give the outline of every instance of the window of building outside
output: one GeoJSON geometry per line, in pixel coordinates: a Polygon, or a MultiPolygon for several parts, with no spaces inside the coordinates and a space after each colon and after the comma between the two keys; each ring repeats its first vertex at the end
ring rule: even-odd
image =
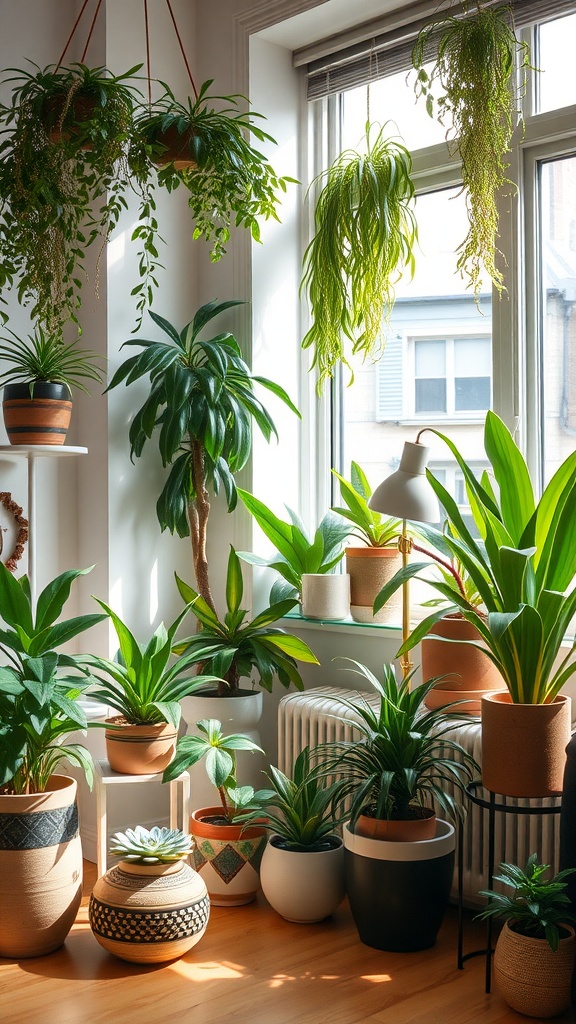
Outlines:
{"type": "MultiPolygon", "coordinates": [[[[419,429],[427,425],[447,434],[481,474],[483,466],[483,425],[486,409],[493,408],[503,416],[526,453],[539,488],[576,444],[576,215],[576,117],[569,104],[576,103],[576,87],[569,63],[576,44],[576,13],[532,28],[532,48],[539,70],[525,97],[525,132],[518,132],[511,159],[512,172],[523,183],[518,198],[503,200],[500,216],[502,259],[507,290],[501,298],[486,278],[476,300],[456,270],[456,251],[467,232],[466,197],[461,190],[457,160],[447,155],[443,127],[427,116],[423,104],[415,101],[410,79],[404,71],[310,103],[314,125],[337,124],[334,151],[362,146],[366,119],[389,123],[390,133],[399,135],[410,149],[414,160],[419,241],[413,280],[404,276],[397,282],[395,306],[384,330],[384,353],[374,362],[353,361],[354,383],[349,388],[346,370],[336,382],[333,406],[338,412],[333,425],[341,472],[348,476],[352,459],[360,463],[374,487],[397,467],[405,440],[414,440],[419,429]],[[533,280],[522,279],[523,268],[531,263],[521,245],[528,246],[533,260],[533,280]],[[546,142],[546,158],[533,157],[546,142]],[[510,207],[518,209],[517,222],[510,207]]],[[[431,445],[431,465],[442,466],[448,484],[461,504],[464,488],[446,447],[432,434],[423,434],[422,442],[431,445]]],[[[314,148],[324,161],[326,146],[314,148]]]]}

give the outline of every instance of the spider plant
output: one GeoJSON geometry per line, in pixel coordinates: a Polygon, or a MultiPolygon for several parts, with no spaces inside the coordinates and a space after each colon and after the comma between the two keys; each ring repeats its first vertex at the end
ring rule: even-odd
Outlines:
{"type": "Polygon", "coordinates": [[[95,364],[98,357],[97,353],[82,349],[76,341],[65,343],[60,332],[50,332],[38,324],[26,341],[7,328],[10,338],[0,336],[0,358],[10,365],[0,375],[0,386],[16,383],[28,383],[30,390],[30,396],[34,397],[34,385],[39,382],[59,383],[65,386],[71,396],[73,386],[88,394],[87,387],[81,382],[85,379],[101,382],[102,374],[95,364]]]}

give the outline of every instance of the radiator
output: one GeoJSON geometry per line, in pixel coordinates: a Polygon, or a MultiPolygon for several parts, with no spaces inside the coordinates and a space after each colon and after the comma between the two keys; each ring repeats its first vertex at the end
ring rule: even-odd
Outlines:
{"type": "MultiPolygon", "coordinates": [[[[363,699],[377,708],[379,697],[370,693],[331,687],[319,687],[300,693],[291,693],[280,700],[278,716],[278,763],[281,770],[290,775],[296,757],[306,744],[313,747],[322,742],[357,739],[361,734],[354,728],[355,712],[340,705],[337,698],[344,697],[353,702],[363,699]]],[[[554,872],[558,871],[559,853],[559,815],[520,815],[495,813],[495,865],[505,862],[516,863],[523,867],[531,853],[536,852],[541,863],[549,864],[554,872]]],[[[469,802],[463,833],[463,895],[465,904],[479,907],[485,901],[477,895],[479,890],[487,888],[488,840],[488,811],[469,802]]],[[[481,763],[481,728],[478,720],[465,719],[455,723],[448,736],[459,743],[481,763]]],[[[530,806],[530,800],[507,798],[509,806],[530,806]]],[[[554,805],[555,801],[538,801],[539,806],[554,805]]],[[[453,896],[457,892],[455,874],[453,896]]]]}

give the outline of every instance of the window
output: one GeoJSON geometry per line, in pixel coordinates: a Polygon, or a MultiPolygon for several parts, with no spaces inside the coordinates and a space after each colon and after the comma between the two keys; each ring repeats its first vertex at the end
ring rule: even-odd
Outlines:
{"type": "Polygon", "coordinates": [[[426,339],[414,340],[414,382],[415,388],[414,411],[416,415],[427,414],[456,416],[487,411],[490,407],[491,377],[491,347],[490,338],[472,338],[426,339]]]}

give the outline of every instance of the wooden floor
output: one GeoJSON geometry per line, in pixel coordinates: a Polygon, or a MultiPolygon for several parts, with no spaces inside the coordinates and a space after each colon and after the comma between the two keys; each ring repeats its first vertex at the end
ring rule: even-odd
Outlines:
{"type": "MultiPolygon", "coordinates": [[[[451,907],[435,948],[422,953],[394,954],[374,950],[360,943],[348,907],[344,903],[332,919],[317,925],[297,925],[286,922],[272,911],[260,894],[257,903],[241,908],[212,908],[208,929],[201,942],[182,959],[163,966],[138,967],[116,959],[99,947],[88,926],[87,901],[95,876],[95,865],[86,864],[85,898],[76,923],[63,948],[49,956],[17,962],[0,958],[0,1024],[226,1024],[233,1021],[243,1024],[441,1024],[511,1024],[529,1020],[508,1009],[497,993],[484,995],[484,958],[468,960],[463,971],[456,968],[456,912],[451,907]]],[[[467,918],[465,936],[466,948],[482,946],[483,926],[467,918]]],[[[574,1019],[568,1014],[554,1019],[560,1024],[574,1019]]]]}

